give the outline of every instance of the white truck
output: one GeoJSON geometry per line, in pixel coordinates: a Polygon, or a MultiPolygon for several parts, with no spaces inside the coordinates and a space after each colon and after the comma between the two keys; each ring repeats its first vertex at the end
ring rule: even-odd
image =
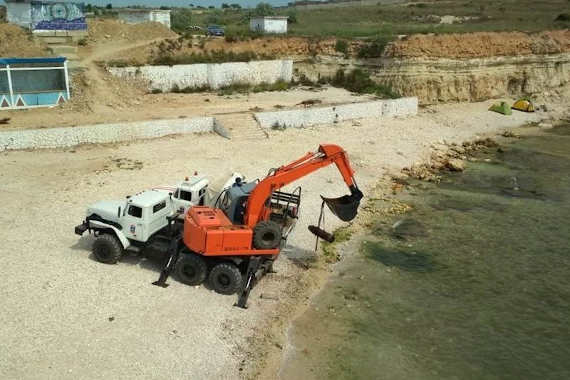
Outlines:
{"type": "MultiPolygon", "coordinates": [[[[141,192],[122,201],[100,201],[88,207],[85,220],[79,225],[75,227],[75,233],[81,236],[87,231],[94,234],[96,239],[93,245],[93,252],[95,259],[103,263],[116,263],[128,248],[133,251],[166,252],[172,236],[177,233],[181,225],[179,216],[184,214],[191,207],[197,205],[209,205],[217,196],[217,192],[208,189],[210,183],[207,178],[196,175],[186,179],[175,186],[162,186],[141,192]]],[[[221,190],[232,185],[238,177],[243,178],[240,173],[233,173],[223,186],[221,190]]]]}

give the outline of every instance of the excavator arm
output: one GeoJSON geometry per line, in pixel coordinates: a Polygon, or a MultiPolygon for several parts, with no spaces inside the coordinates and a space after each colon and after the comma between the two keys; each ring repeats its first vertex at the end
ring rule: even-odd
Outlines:
{"type": "Polygon", "coordinates": [[[350,190],[351,194],[335,199],[323,198],[332,212],[345,222],[351,220],[355,217],[361,199],[363,195],[357,186],[353,176],[354,172],[349,162],[347,153],[340,146],[329,144],[324,144],[319,146],[318,152],[308,153],[294,162],[276,169],[269,175],[257,184],[249,197],[244,220],[245,224],[252,228],[263,218],[267,200],[273,192],[317,170],[334,163],[338,169],[350,190]]]}

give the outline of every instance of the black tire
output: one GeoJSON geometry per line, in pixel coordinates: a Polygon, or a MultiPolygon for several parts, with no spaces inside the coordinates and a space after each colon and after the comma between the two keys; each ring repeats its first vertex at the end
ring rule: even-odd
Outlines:
{"type": "Polygon", "coordinates": [[[255,248],[260,249],[272,249],[277,248],[280,244],[282,236],[281,235],[281,227],[277,223],[270,221],[261,221],[254,227],[253,234],[253,243],[255,248]]]}
{"type": "Polygon", "coordinates": [[[211,285],[218,294],[230,295],[240,291],[243,286],[243,278],[237,266],[231,263],[219,263],[210,271],[209,280],[211,285]]]}
{"type": "Polygon", "coordinates": [[[120,259],[123,254],[124,250],[121,243],[116,236],[109,234],[101,234],[95,241],[93,245],[93,253],[96,260],[102,263],[111,264],[115,264],[120,259]]]}
{"type": "Polygon", "coordinates": [[[202,257],[187,251],[185,251],[180,254],[175,266],[175,271],[177,279],[182,283],[193,286],[201,284],[206,279],[207,273],[207,266],[205,261],[202,257]]]}

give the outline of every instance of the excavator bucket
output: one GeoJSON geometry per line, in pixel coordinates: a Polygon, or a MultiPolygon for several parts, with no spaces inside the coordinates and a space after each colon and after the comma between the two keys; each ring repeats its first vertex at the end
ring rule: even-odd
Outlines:
{"type": "Polygon", "coordinates": [[[321,197],[333,214],[343,221],[347,222],[353,220],[356,216],[358,212],[358,208],[361,200],[363,196],[363,194],[358,188],[354,187],[351,191],[351,195],[345,195],[339,198],[329,198],[321,197]]]}

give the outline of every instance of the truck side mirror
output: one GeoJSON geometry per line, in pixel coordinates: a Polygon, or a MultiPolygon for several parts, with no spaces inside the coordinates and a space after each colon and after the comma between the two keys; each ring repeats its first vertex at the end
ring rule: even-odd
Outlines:
{"type": "Polygon", "coordinates": [[[118,206],[118,210],[117,217],[120,218],[121,216],[121,206],[118,206]]]}

